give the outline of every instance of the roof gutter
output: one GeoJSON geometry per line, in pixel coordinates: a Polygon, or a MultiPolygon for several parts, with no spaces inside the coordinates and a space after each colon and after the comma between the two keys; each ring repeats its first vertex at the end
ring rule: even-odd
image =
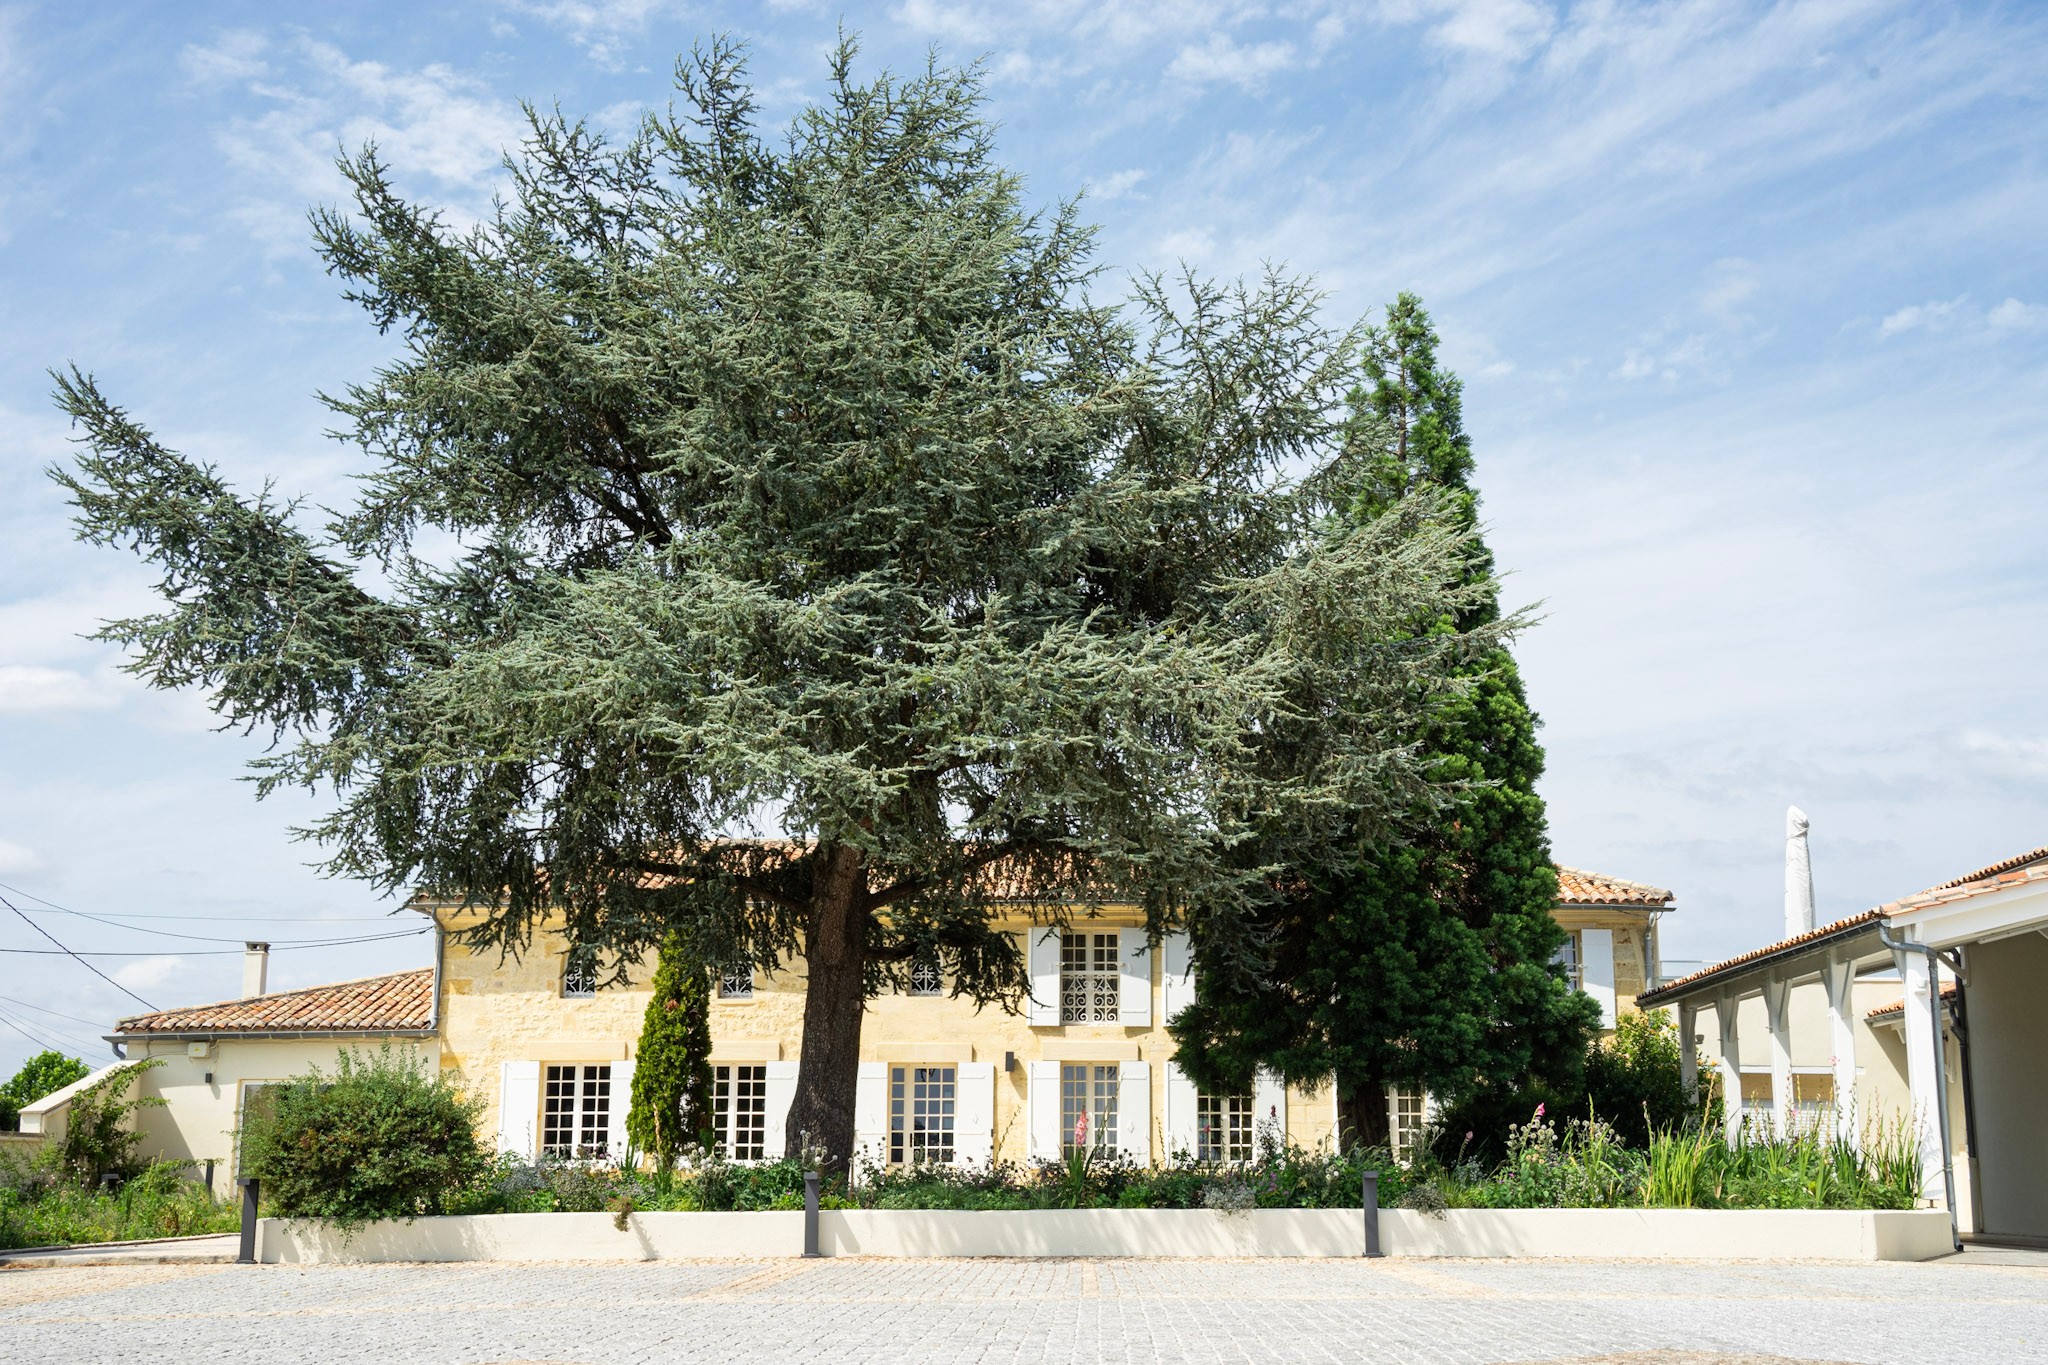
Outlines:
{"type": "Polygon", "coordinates": [[[107,1042],[117,1045],[142,1041],[211,1041],[227,1039],[267,1040],[371,1038],[424,1038],[437,1036],[437,1028],[363,1028],[343,1030],[243,1030],[225,1029],[127,1033],[102,1035],[107,1042]]]}
{"type": "MultiPolygon", "coordinates": [[[[1941,1150],[1945,1202],[1950,1219],[1952,1244],[1958,1253],[1963,1250],[1956,1204],[1946,1072],[1946,1050],[1942,1026],[1942,1004],[1940,998],[1940,968],[1945,962],[1944,956],[1930,945],[1893,938],[1881,917],[1876,924],[1879,941],[1896,955],[1911,952],[1923,955],[1926,959],[1930,976],[1929,987],[1933,995],[1930,1012],[1933,1034],[1934,1096],[1941,1150]]],[[[1958,976],[1958,999],[1963,985],[1958,976]]]]}

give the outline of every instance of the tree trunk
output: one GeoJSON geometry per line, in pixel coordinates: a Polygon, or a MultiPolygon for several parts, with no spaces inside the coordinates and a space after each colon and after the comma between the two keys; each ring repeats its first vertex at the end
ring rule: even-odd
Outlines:
{"type": "Polygon", "coordinates": [[[808,978],[797,1084],[786,1127],[786,1153],[797,1157],[805,1141],[824,1150],[827,1169],[846,1169],[850,1164],[855,1142],[855,1105],[865,993],[864,972],[868,916],[866,871],[860,850],[828,845],[816,849],[805,948],[808,978]]]}
{"type": "Polygon", "coordinates": [[[1345,1079],[1339,1082],[1339,1125],[1340,1147],[1348,1150],[1352,1146],[1391,1149],[1390,1117],[1387,1092],[1384,1083],[1376,1079],[1345,1079]]]}

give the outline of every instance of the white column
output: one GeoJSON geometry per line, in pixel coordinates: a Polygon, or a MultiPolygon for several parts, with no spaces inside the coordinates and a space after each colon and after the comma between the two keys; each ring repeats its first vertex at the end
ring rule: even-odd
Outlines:
{"type": "Polygon", "coordinates": [[[1830,1019],[1835,1128],[1839,1141],[1852,1146],[1859,1145],[1861,1136],[1856,1097],[1856,1039],[1853,991],[1854,983],[1854,963],[1847,961],[1830,961],[1823,970],[1823,983],[1826,991],[1830,1019]]]}
{"type": "Polygon", "coordinates": [[[1680,1003],[1677,1010],[1680,1051],[1680,1070],[1683,1090],[1689,1100],[1696,1100],[1698,1092],[1697,1047],[1695,1042],[1698,1026],[1698,1005],[1691,1001],[1680,1003]]]}
{"type": "Polygon", "coordinates": [[[1896,952],[1894,956],[1904,984],[1904,1016],[1902,1020],[1913,1121],[1917,1127],[1923,1199],[1938,1206],[1944,1198],[1943,1159],[1941,1148],[1940,1106],[1945,1099],[1940,1093],[1941,1068],[1934,1041],[1935,1016],[1938,1005],[1937,990],[1926,955],[1916,952],[1896,952]]]}
{"type": "Polygon", "coordinates": [[[1724,1135],[1729,1146],[1734,1146],[1740,1137],[1743,1118],[1740,1073],[1739,1028],[1739,998],[1731,993],[1717,997],[1716,1008],[1720,1055],[1718,1065],[1721,1078],[1724,1103],[1724,1135]]]}
{"type": "Polygon", "coordinates": [[[1790,1135],[1796,1110],[1794,1090],[1793,1065],[1789,1018],[1790,982],[1775,978],[1766,981],[1763,992],[1770,1042],[1772,1105],[1772,1126],[1775,1136],[1782,1139],[1790,1135]]]}

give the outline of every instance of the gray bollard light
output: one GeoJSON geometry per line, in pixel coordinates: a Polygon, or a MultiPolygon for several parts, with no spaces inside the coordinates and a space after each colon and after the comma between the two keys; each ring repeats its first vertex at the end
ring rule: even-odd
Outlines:
{"type": "Polygon", "coordinates": [[[238,1264],[256,1264],[257,1215],[259,1192],[259,1181],[253,1177],[243,1177],[238,1180],[243,1192],[238,1264]]]}
{"type": "Polygon", "coordinates": [[[1384,1256],[1381,1246],[1379,1219],[1379,1206],[1377,1184],[1380,1173],[1374,1169],[1363,1172],[1362,1185],[1362,1195],[1365,1241],[1364,1257],[1379,1258],[1384,1256]]]}
{"type": "Polygon", "coordinates": [[[802,1255],[806,1258],[820,1258],[819,1213],[820,1179],[819,1171],[811,1170],[804,1173],[805,1183],[804,1206],[804,1243],[802,1255]]]}

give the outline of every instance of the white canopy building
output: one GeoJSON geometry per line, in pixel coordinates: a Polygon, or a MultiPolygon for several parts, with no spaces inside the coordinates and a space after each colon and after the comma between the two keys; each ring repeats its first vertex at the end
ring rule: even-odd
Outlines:
{"type": "MultiPolygon", "coordinates": [[[[1903,1042],[1905,1117],[1918,1131],[1924,1199],[1956,1213],[1960,1237],[2048,1246],[2048,1015],[2035,1007],[2034,995],[2048,979],[2048,847],[2041,847],[1900,900],[1729,959],[1643,994],[1640,1006],[1675,1008],[1681,1037],[1692,1038],[1711,1012],[1731,1138],[1742,1121],[1743,1002],[1760,996],[1770,1062],[1770,1123],[1782,1134],[1796,1123],[1794,991],[1823,994],[1834,1121],[1848,1140],[1859,1140],[1870,1122],[1883,1121],[1890,1055],[1871,1056],[1872,1027],[1896,1024],[1903,1042]],[[1873,1011],[1857,1002],[1858,979],[1895,972],[1902,1001],[1873,1011]]],[[[1788,924],[1795,897],[1788,863],[1788,924]]]]}

